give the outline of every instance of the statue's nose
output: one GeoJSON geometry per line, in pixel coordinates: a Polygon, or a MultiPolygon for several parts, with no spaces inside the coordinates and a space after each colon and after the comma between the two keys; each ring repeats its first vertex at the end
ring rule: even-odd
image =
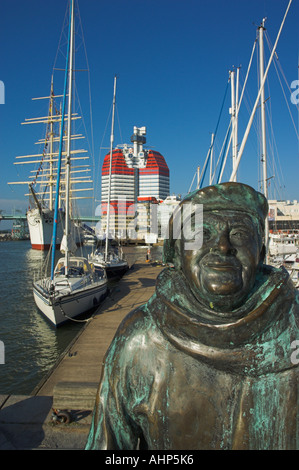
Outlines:
{"type": "Polygon", "coordinates": [[[231,254],[236,254],[237,251],[233,246],[230,241],[229,235],[229,231],[227,230],[223,230],[219,235],[217,246],[217,250],[221,253],[226,255],[231,254]]]}

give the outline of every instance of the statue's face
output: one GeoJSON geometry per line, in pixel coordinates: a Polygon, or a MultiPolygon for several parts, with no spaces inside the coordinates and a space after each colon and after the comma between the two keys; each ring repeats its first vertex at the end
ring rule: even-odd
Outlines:
{"type": "Polygon", "coordinates": [[[259,262],[262,243],[256,225],[251,217],[243,213],[233,211],[205,212],[203,218],[203,243],[200,250],[184,250],[184,243],[181,244],[181,263],[183,271],[195,296],[217,311],[228,311],[240,306],[248,295],[254,284],[256,276],[256,272],[259,262]]]}

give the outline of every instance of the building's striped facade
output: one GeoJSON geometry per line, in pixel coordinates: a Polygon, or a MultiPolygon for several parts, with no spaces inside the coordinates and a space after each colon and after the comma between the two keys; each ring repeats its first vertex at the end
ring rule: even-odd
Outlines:
{"type": "Polygon", "coordinates": [[[138,196],[145,197],[154,197],[158,200],[164,200],[169,194],[169,169],[163,156],[158,152],[149,149],[147,156],[146,167],[139,169],[139,192],[138,196]]]}
{"type": "MultiPolygon", "coordinates": [[[[144,198],[154,198],[158,201],[164,200],[169,194],[169,169],[163,156],[158,152],[151,150],[144,150],[143,145],[145,142],[145,128],[134,128],[134,134],[131,140],[135,142],[134,150],[126,146],[122,149],[118,148],[114,149],[112,153],[111,181],[110,200],[110,214],[114,212],[114,216],[117,226],[115,229],[125,228],[125,219],[134,217],[136,210],[135,204],[144,198]],[[137,132],[143,129],[142,140],[140,136],[137,132]],[[138,140],[138,147],[135,145],[138,140]]],[[[101,194],[103,223],[107,212],[107,208],[109,181],[110,153],[105,156],[102,168],[102,192],[101,194]]],[[[113,220],[112,216],[109,220],[113,220]]]]}

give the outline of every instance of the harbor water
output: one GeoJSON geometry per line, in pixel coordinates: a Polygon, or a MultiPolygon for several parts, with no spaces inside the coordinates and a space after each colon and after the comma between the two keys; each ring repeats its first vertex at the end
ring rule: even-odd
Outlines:
{"type": "MultiPolygon", "coordinates": [[[[0,340],[4,348],[4,361],[0,361],[0,394],[31,394],[34,389],[55,364],[71,342],[78,334],[85,323],[73,321],[68,322],[58,328],[53,327],[42,315],[36,307],[33,296],[32,285],[34,277],[48,254],[31,249],[30,241],[24,241],[6,241],[0,243],[0,340]]],[[[130,265],[139,260],[145,261],[148,247],[130,246],[123,249],[126,257],[130,265]]],[[[156,259],[161,259],[161,246],[150,251],[156,259]]],[[[83,254],[86,254],[92,250],[92,246],[85,246],[83,254]]]]}

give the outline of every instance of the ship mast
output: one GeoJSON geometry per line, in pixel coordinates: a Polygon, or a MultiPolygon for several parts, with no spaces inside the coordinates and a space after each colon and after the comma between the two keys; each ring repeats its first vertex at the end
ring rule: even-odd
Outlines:
{"type": "MultiPolygon", "coordinates": [[[[231,108],[230,110],[232,118],[232,166],[234,170],[236,164],[238,148],[238,123],[239,91],[239,72],[240,68],[237,66],[237,73],[234,69],[230,72],[231,90],[231,108]],[[236,83],[234,82],[236,77],[236,83]]],[[[233,181],[237,182],[237,175],[235,174],[233,181]]]]}
{"type": "MultiPolygon", "coordinates": [[[[264,195],[268,200],[267,175],[267,154],[266,137],[265,102],[265,98],[264,83],[261,89],[260,103],[261,107],[261,119],[262,141],[262,157],[263,179],[263,191],[264,195]]],[[[260,55],[259,59],[260,73],[260,79],[261,83],[263,82],[264,72],[264,46],[263,37],[265,28],[264,26],[265,22],[265,18],[264,18],[260,27],[258,28],[259,32],[259,43],[260,55]]],[[[266,263],[268,259],[269,228],[268,215],[265,220],[265,237],[266,259],[266,263]]]]}
{"type": "Polygon", "coordinates": [[[279,39],[289,10],[292,2],[292,0],[289,0],[289,2],[279,30],[277,36],[276,40],[273,47],[267,66],[261,82],[260,87],[253,109],[249,120],[247,126],[245,133],[238,152],[235,168],[233,170],[230,177],[230,181],[234,181],[235,176],[245,147],[252,124],[257,107],[260,101],[261,93],[265,83],[269,70],[271,64],[274,56],[279,39]]]}
{"type": "Polygon", "coordinates": [[[71,139],[71,127],[72,105],[72,96],[73,74],[73,61],[74,39],[74,4],[73,0],[71,0],[71,14],[70,37],[69,70],[69,74],[68,105],[68,120],[67,143],[66,168],[66,188],[65,203],[66,207],[65,222],[65,234],[66,238],[65,259],[65,275],[67,275],[68,268],[69,252],[70,221],[70,171],[71,139]]]}
{"type": "Polygon", "coordinates": [[[54,137],[53,118],[53,107],[54,101],[53,80],[53,74],[52,76],[51,82],[50,101],[49,111],[50,125],[50,159],[49,166],[50,170],[49,175],[49,208],[52,212],[53,208],[53,155],[53,141],[54,137]]]}
{"type": "Polygon", "coordinates": [[[105,254],[105,261],[107,261],[108,257],[108,252],[109,230],[110,209],[111,189],[111,183],[112,161],[113,152],[114,134],[114,118],[115,114],[116,94],[116,84],[117,78],[115,75],[114,80],[113,102],[112,111],[111,136],[110,139],[110,154],[109,175],[108,197],[107,204],[107,214],[106,233],[105,254]]]}
{"type": "Polygon", "coordinates": [[[61,169],[62,155],[63,137],[64,125],[65,109],[67,89],[68,68],[69,60],[69,56],[71,52],[72,52],[70,48],[72,27],[72,21],[73,17],[72,12],[73,12],[72,5],[73,1],[71,0],[71,6],[69,30],[69,36],[66,61],[66,66],[64,82],[64,88],[62,110],[62,114],[61,129],[59,145],[59,154],[57,172],[56,192],[55,201],[54,222],[53,227],[52,248],[51,271],[51,280],[53,283],[54,275],[55,257],[56,241],[57,235],[58,213],[58,206],[60,194],[60,181],[61,169]]]}

